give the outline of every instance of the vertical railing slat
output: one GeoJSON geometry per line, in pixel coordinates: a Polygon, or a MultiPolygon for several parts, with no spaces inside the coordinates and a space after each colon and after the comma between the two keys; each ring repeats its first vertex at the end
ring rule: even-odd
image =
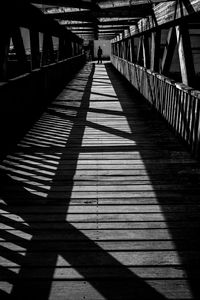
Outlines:
{"type": "Polygon", "coordinates": [[[198,159],[200,156],[200,91],[195,91],[191,88],[181,83],[174,83],[176,82],[160,74],[153,72],[150,70],[114,55],[112,55],[111,58],[112,63],[118,71],[120,71],[135,88],[160,112],[163,117],[173,129],[175,133],[179,136],[186,142],[190,149],[192,154],[198,159]]]}

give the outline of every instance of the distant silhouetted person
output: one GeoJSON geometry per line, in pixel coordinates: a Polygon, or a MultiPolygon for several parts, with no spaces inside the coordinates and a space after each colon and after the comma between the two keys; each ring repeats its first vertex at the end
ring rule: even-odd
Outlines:
{"type": "Polygon", "coordinates": [[[97,53],[98,59],[98,63],[102,63],[102,54],[103,52],[100,46],[99,47],[97,53]]]}

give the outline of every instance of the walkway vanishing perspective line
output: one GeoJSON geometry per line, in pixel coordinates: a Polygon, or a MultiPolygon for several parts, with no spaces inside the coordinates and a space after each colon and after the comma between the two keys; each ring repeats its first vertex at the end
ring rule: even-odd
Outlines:
{"type": "Polygon", "coordinates": [[[109,63],[98,65],[90,63],[85,66],[65,88],[15,148],[0,165],[0,217],[1,221],[0,240],[0,296],[4,299],[109,299],[180,299],[198,299],[200,293],[198,280],[200,267],[199,236],[199,194],[200,169],[199,163],[191,158],[182,145],[169,130],[164,122],[121,78],[109,63]]]}

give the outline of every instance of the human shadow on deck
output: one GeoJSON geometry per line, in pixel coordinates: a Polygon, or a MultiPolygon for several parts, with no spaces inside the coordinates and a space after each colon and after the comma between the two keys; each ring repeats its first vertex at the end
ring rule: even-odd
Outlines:
{"type": "MultiPolygon", "coordinates": [[[[107,64],[106,67],[107,72],[121,105],[123,112],[127,115],[127,119],[138,149],[145,166],[148,175],[153,187],[158,204],[160,207],[176,250],[177,250],[183,268],[186,272],[189,285],[194,298],[192,299],[199,299],[200,295],[200,287],[198,279],[200,275],[200,237],[199,233],[200,227],[200,204],[199,199],[200,191],[199,187],[200,179],[200,166],[198,162],[187,163],[187,159],[190,158],[189,154],[183,154],[186,150],[179,140],[174,137],[172,133],[165,124],[161,116],[146,103],[145,100],[113,66],[107,64]],[[130,108],[123,99],[126,93],[128,97],[133,99],[133,105],[132,110],[138,110],[138,115],[144,124],[149,124],[150,129],[156,131],[161,131],[157,125],[160,124],[169,135],[169,140],[162,143],[162,138],[155,137],[154,141],[150,140],[150,144],[156,147],[143,149],[143,145],[135,132],[135,128],[130,115],[130,108]],[[148,163],[148,158],[161,159],[162,163],[156,165],[148,163]],[[166,187],[171,183],[173,185],[171,189],[166,187]],[[162,160],[168,159],[168,163],[162,162],[162,160]],[[163,190],[159,187],[166,186],[163,190]],[[122,83],[119,85],[119,77],[122,83]],[[184,156],[186,158],[184,163],[184,156]]],[[[146,131],[140,133],[140,137],[148,143],[149,137],[146,131]]]]}
{"type": "MultiPolygon", "coordinates": [[[[162,295],[98,245],[70,223],[65,220],[68,212],[69,202],[73,187],[73,182],[68,180],[67,185],[68,189],[65,194],[65,198],[51,197],[52,193],[57,190],[59,179],[58,174],[62,166],[62,158],[68,155],[68,159],[72,158],[70,165],[70,178],[72,179],[77,167],[78,156],[82,147],[82,142],[85,126],[87,111],[89,104],[94,67],[93,65],[82,100],[82,103],[67,141],[67,148],[63,148],[54,146],[47,148],[47,156],[50,155],[50,160],[55,159],[57,164],[55,174],[52,180],[49,181],[50,189],[47,193],[47,198],[32,193],[23,181],[37,179],[35,189],[40,192],[39,186],[43,183],[42,173],[38,170],[31,167],[25,172],[28,162],[24,163],[24,170],[23,164],[1,172],[1,179],[2,188],[0,192],[1,201],[2,219],[5,229],[8,224],[8,229],[1,231],[1,241],[7,242],[11,241],[10,250],[1,246],[2,264],[1,280],[13,285],[12,291],[10,295],[3,291],[0,293],[1,299],[39,299],[44,300],[49,298],[53,282],[55,285],[61,282],[61,290],[65,288],[67,276],[63,278],[61,273],[61,279],[58,277],[54,280],[55,273],[64,267],[64,273],[70,265],[106,299],[161,299],[166,299],[162,295]],[[113,273],[110,277],[102,266],[109,266],[113,268],[113,273]],[[44,230],[36,225],[41,223],[49,225],[44,230]],[[57,265],[58,256],[65,262],[57,265]],[[99,270],[99,274],[93,275],[95,268],[99,270]],[[23,169],[23,173],[15,173],[15,169],[20,171],[23,169]],[[76,145],[74,149],[74,136],[76,139],[76,145]],[[53,227],[59,223],[59,228],[53,227]],[[78,124],[81,118],[82,125],[78,124]],[[57,158],[58,152],[62,155],[57,158]],[[14,176],[19,176],[16,181],[14,176]],[[22,183],[18,180],[21,176],[22,183]],[[81,250],[84,244],[85,250],[81,250]],[[16,268],[16,273],[12,270],[16,268]],[[87,267],[91,268],[90,272],[87,267]],[[59,207],[62,207],[61,212],[59,207]],[[53,204],[55,207],[51,208],[53,204]]],[[[36,147],[35,158],[34,155],[30,158],[32,163],[37,162],[36,158],[43,159],[41,152],[45,152],[44,147],[36,147]]],[[[52,169],[44,171],[45,176],[53,173],[52,169]]],[[[67,295],[66,300],[73,291],[66,290],[67,295]]],[[[63,112],[62,116],[63,120],[69,119],[63,112]]],[[[85,295],[90,299],[93,295],[85,295]]],[[[57,293],[60,294],[58,285],[57,293]]],[[[26,149],[22,148],[26,154],[26,149]]],[[[53,164],[47,165],[47,168],[53,164]]],[[[68,285],[70,290],[72,287],[68,285]]]]}

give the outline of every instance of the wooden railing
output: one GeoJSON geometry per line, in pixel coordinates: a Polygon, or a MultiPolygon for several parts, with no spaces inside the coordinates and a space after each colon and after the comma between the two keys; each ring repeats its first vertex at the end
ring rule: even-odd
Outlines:
{"type": "Polygon", "coordinates": [[[85,55],[79,55],[58,62],[47,65],[39,69],[36,69],[29,73],[26,73],[20,76],[11,79],[6,82],[0,82],[0,139],[1,143],[0,156],[3,148],[8,149],[10,144],[12,145],[25,133],[27,129],[35,120],[43,110],[48,103],[59,93],[68,81],[72,78],[73,74],[81,68],[85,61],[85,55]]]}
{"type": "Polygon", "coordinates": [[[164,76],[149,70],[145,68],[113,55],[111,58],[112,63],[119,72],[148,100],[161,114],[172,128],[173,128],[176,134],[182,138],[189,148],[194,157],[200,158],[200,91],[195,90],[181,83],[178,83],[164,76]]]}

